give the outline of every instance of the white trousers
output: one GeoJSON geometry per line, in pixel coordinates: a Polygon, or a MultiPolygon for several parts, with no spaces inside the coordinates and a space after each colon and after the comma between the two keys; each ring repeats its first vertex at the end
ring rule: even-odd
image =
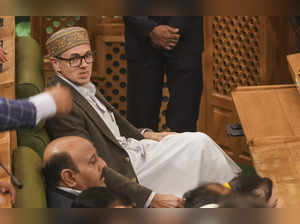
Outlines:
{"type": "Polygon", "coordinates": [[[185,192],[205,183],[217,183],[224,184],[239,174],[241,170],[210,137],[203,133],[197,132],[190,133],[185,133],[166,136],[159,142],[145,139],[138,142],[143,150],[139,150],[135,147],[127,149],[134,168],[139,180],[140,184],[149,188],[157,193],[164,194],[174,194],[181,198],[185,192]]]}

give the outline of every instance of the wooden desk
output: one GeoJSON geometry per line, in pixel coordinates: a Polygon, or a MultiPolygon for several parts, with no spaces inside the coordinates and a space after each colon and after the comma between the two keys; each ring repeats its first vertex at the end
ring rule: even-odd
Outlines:
{"type": "Polygon", "coordinates": [[[277,86],[270,86],[248,87],[237,88],[232,94],[235,105],[246,136],[249,148],[253,161],[255,167],[259,175],[271,178],[274,184],[274,189],[277,193],[280,201],[280,207],[287,208],[295,208],[300,207],[300,96],[295,85],[281,85],[277,86]]]}

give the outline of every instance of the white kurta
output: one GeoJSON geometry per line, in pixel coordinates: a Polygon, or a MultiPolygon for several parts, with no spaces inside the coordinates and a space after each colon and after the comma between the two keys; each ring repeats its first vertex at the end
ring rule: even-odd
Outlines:
{"type": "Polygon", "coordinates": [[[129,155],[132,164],[140,183],[145,186],[158,193],[165,194],[174,194],[180,197],[187,191],[192,189],[203,183],[224,183],[229,181],[238,174],[241,170],[223,151],[212,139],[203,133],[198,132],[194,133],[189,133],[175,134],[167,136],[159,142],[146,139],[140,141],[130,138],[127,139],[121,135],[113,114],[95,97],[96,87],[91,83],[79,87],[70,83],[80,94],[84,96],[97,112],[104,121],[113,134],[129,155]]]}
{"type": "Polygon", "coordinates": [[[144,147],[144,152],[134,150],[129,147],[127,149],[136,173],[141,184],[159,193],[166,194],[174,194],[180,197],[187,191],[205,183],[218,183],[222,184],[229,181],[238,174],[241,170],[223,151],[212,139],[203,133],[184,133],[165,137],[159,143],[151,140],[142,140],[138,142],[144,147]]]}

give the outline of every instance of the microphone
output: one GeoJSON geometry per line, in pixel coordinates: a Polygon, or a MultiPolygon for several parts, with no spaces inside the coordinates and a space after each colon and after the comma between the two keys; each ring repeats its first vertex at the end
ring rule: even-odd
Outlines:
{"type": "Polygon", "coordinates": [[[11,177],[11,182],[12,180],[13,185],[19,189],[22,189],[23,185],[22,184],[14,175],[10,173],[7,169],[2,163],[0,160],[0,167],[2,167],[2,168],[6,173],[7,175],[11,177]]]}

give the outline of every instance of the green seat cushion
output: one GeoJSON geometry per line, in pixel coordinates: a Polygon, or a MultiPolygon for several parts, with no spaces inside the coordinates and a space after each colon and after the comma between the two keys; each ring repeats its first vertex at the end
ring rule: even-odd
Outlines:
{"type": "Polygon", "coordinates": [[[42,161],[40,157],[31,149],[27,147],[20,147],[14,150],[13,157],[13,172],[16,177],[20,180],[23,185],[23,189],[17,189],[17,194],[15,207],[20,208],[46,208],[47,206],[45,188],[45,186],[41,172],[42,165],[42,161]]]}
{"type": "MultiPolygon", "coordinates": [[[[38,94],[44,90],[43,64],[43,58],[41,50],[39,45],[33,38],[29,37],[17,37],[16,40],[16,98],[27,98],[34,95],[38,94]]],[[[41,129],[44,125],[45,121],[41,121],[34,129],[41,129]]]]}
{"type": "Polygon", "coordinates": [[[257,173],[255,169],[252,165],[242,163],[238,163],[238,164],[242,170],[243,174],[247,176],[257,175],[257,173]]]}
{"type": "Polygon", "coordinates": [[[18,139],[17,139],[19,147],[20,146],[25,146],[30,148],[34,150],[40,157],[42,159],[45,148],[50,141],[47,133],[45,129],[43,128],[44,129],[37,130],[33,129],[33,130],[28,129],[24,129],[18,130],[17,135],[18,139]]]}
{"type": "Polygon", "coordinates": [[[16,93],[18,98],[26,98],[32,96],[41,92],[44,90],[44,80],[42,71],[43,67],[43,58],[39,44],[35,40],[30,37],[20,37],[16,39],[16,93]]]}

